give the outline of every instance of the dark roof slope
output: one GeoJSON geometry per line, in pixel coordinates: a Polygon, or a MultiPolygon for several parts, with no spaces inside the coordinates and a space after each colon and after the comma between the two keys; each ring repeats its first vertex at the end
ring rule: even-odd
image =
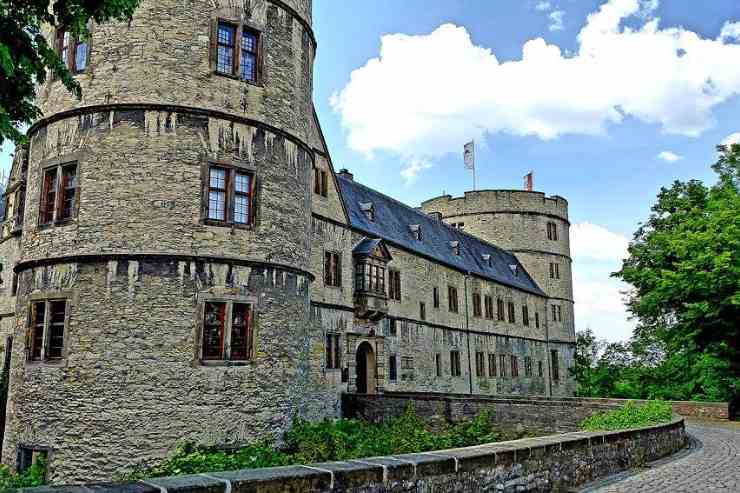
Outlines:
{"type": "Polygon", "coordinates": [[[438,261],[454,268],[541,296],[545,295],[512,253],[449,226],[443,222],[339,174],[337,178],[345,205],[349,215],[350,224],[354,229],[438,261]],[[361,204],[372,203],[376,221],[369,221],[361,204]],[[411,225],[420,225],[422,241],[416,240],[411,229],[411,225]],[[451,242],[459,242],[459,255],[454,255],[451,242]],[[490,255],[490,265],[484,259],[484,255],[490,255]],[[511,265],[517,266],[518,276],[512,270],[511,265]]]}

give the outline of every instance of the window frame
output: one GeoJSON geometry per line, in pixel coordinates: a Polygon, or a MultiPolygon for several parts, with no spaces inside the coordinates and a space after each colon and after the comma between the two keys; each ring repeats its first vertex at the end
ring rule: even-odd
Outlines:
{"type": "Polygon", "coordinates": [[[442,377],[442,358],[441,353],[435,353],[435,363],[436,377],[442,377]]]}
{"type": "Polygon", "coordinates": [[[265,34],[264,30],[254,25],[235,18],[217,17],[212,20],[210,45],[211,71],[216,75],[240,81],[252,85],[259,86],[263,86],[264,78],[264,41],[265,34]],[[233,45],[232,68],[231,74],[218,70],[218,47],[222,45],[218,42],[218,32],[221,24],[230,26],[234,31],[234,41],[233,45]],[[256,39],[255,66],[255,73],[253,81],[243,78],[241,72],[242,66],[242,40],[245,30],[255,35],[256,39]]]}
{"type": "Polygon", "coordinates": [[[327,287],[338,288],[342,288],[342,252],[329,250],[324,250],[324,285],[327,287]]]}
{"type": "Polygon", "coordinates": [[[439,287],[435,286],[433,288],[433,308],[435,309],[439,309],[440,307],[440,296],[439,287]]]}
{"type": "Polygon", "coordinates": [[[421,301],[419,303],[419,316],[421,321],[426,321],[426,306],[425,302],[421,301]]]}
{"type": "Polygon", "coordinates": [[[398,366],[397,355],[394,353],[389,355],[389,367],[388,378],[390,382],[394,382],[398,381],[398,366]]]}
{"type": "Polygon", "coordinates": [[[73,76],[86,73],[90,66],[90,62],[92,47],[92,36],[93,32],[92,23],[88,26],[87,37],[84,39],[66,30],[62,27],[58,27],[55,32],[54,49],[55,53],[59,56],[65,66],[73,76]],[[85,56],[84,67],[80,69],[77,68],[77,50],[79,46],[84,44],[87,45],[85,56]],[[69,34],[68,43],[65,48],[65,35],[69,34]],[[66,49],[66,59],[65,61],[63,53],[66,49]]]}
{"type": "Polygon", "coordinates": [[[496,378],[497,376],[496,354],[494,353],[488,353],[488,377],[491,378],[496,378]]]}
{"type": "Polygon", "coordinates": [[[476,378],[484,378],[486,373],[485,368],[485,353],[481,351],[477,351],[475,356],[476,362],[476,378]]]}
{"type": "Polygon", "coordinates": [[[449,312],[454,313],[459,313],[459,302],[457,288],[456,286],[448,285],[448,308],[449,312]]]}
{"type": "Polygon", "coordinates": [[[484,298],[485,318],[488,320],[493,320],[494,318],[493,299],[493,297],[489,295],[485,295],[484,298]]]}
{"type": "Polygon", "coordinates": [[[510,355],[511,370],[511,374],[512,378],[516,378],[519,376],[518,357],[515,355],[510,355]]]}
{"type": "Polygon", "coordinates": [[[401,286],[401,279],[400,270],[391,268],[387,268],[388,278],[388,299],[392,301],[402,301],[401,286]]]}
{"type": "Polygon", "coordinates": [[[478,318],[482,318],[482,317],[481,294],[477,292],[473,292],[472,296],[473,306],[473,317],[478,318]]]}
{"type": "Polygon", "coordinates": [[[452,377],[461,377],[462,375],[460,360],[460,351],[455,349],[450,350],[450,372],[452,377]]]}
{"type": "Polygon", "coordinates": [[[257,299],[253,297],[207,296],[199,298],[199,302],[197,330],[197,343],[195,349],[196,359],[200,366],[247,366],[256,362],[258,325],[257,299]],[[221,358],[208,358],[204,357],[205,345],[205,321],[206,307],[208,303],[215,304],[224,304],[224,322],[222,340],[221,358]],[[248,305],[250,316],[247,323],[248,337],[248,350],[245,359],[231,359],[234,305],[248,305]]]}
{"type": "Polygon", "coordinates": [[[507,378],[506,369],[506,355],[504,354],[499,354],[499,363],[498,367],[499,371],[499,377],[503,378],[507,378]]]}
{"type": "Polygon", "coordinates": [[[506,312],[505,303],[503,299],[504,298],[498,297],[496,301],[497,305],[497,310],[496,308],[497,316],[497,320],[503,322],[507,321],[506,320],[506,312]]]}
{"type": "Polygon", "coordinates": [[[318,167],[314,167],[314,194],[324,198],[328,198],[328,172],[325,170],[318,167]]]}
{"type": "Polygon", "coordinates": [[[529,316],[529,309],[527,305],[522,305],[522,321],[523,325],[528,327],[530,325],[529,316]]]}
{"type": "Polygon", "coordinates": [[[341,370],[342,365],[341,350],[341,334],[336,332],[327,332],[325,336],[325,370],[341,370]]]}
{"type": "Polygon", "coordinates": [[[80,195],[81,190],[80,181],[80,169],[79,160],[53,161],[42,166],[40,170],[39,203],[37,218],[37,226],[41,229],[64,225],[74,223],[77,219],[79,215],[80,195]],[[71,213],[69,217],[62,217],[64,209],[64,204],[69,188],[64,186],[64,170],[72,167],[75,171],[74,204],[71,209],[71,213]],[[48,193],[46,182],[46,178],[50,173],[54,173],[54,196],[50,220],[44,220],[48,209],[48,193]]]}
{"type": "Polygon", "coordinates": [[[247,164],[221,160],[209,160],[202,166],[202,203],[201,222],[206,225],[220,227],[226,227],[251,230],[256,229],[258,214],[258,205],[259,179],[256,168],[247,164]],[[224,220],[209,218],[210,208],[209,198],[211,190],[216,188],[210,186],[210,174],[212,168],[220,168],[226,171],[224,220]],[[249,216],[248,223],[244,223],[235,221],[236,199],[237,195],[248,197],[249,205],[249,216]],[[250,192],[246,193],[236,191],[236,179],[238,174],[250,176],[250,192]]]}
{"type": "Polygon", "coordinates": [[[68,338],[71,315],[71,293],[62,292],[48,295],[31,296],[27,303],[25,361],[27,365],[62,366],[66,364],[68,353],[68,338]],[[61,353],[59,357],[49,357],[49,343],[51,336],[51,304],[59,302],[64,302],[64,319],[62,327],[62,342],[61,353]],[[44,304],[44,314],[41,338],[41,345],[39,349],[39,357],[34,357],[36,345],[35,329],[36,329],[34,305],[44,304]]]}
{"type": "Polygon", "coordinates": [[[516,324],[516,314],[515,305],[513,301],[509,301],[508,303],[507,301],[507,311],[508,317],[507,319],[508,323],[516,324]]]}
{"type": "Polygon", "coordinates": [[[560,378],[559,363],[559,355],[557,349],[551,349],[550,353],[550,357],[551,375],[553,381],[559,382],[560,378]]]}

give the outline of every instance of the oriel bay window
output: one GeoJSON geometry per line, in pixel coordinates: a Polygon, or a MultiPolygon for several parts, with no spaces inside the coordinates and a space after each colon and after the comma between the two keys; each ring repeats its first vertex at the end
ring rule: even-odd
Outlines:
{"type": "Polygon", "coordinates": [[[214,25],[214,31],[212,35],[212,56],[216,73],[237,78],[253,83],[259,83],[261,75],[261,37],[259,32],[241,24],[224,20],[219,20],[214,25]]]}
{"type": "Polygon", "coordinates": [[[255,174],[249,170],[225,165],[209,165],[205,189],[205,218],[207,223],[215,225],[248,227],[254,225],[255,213],[255,174]]]}
{"type": "Polygon", "coordinates": [[[43,170],[40,202],[39,225],[47,225],[69,221],[77,216],[79,191],[78,186],[77,163],[67,163],[46,168],[43,170]]]}
{"type": "Polygon", "coordinates": [[[53,299],[49,300],[32,301],[30,305],[27,351],[29,361],[57,361],[64,358],[64,345],[67,322],[68,304],[67,299],[53,299]]]}
{"type": "Polygon", "coordinates": [[[209,301],[204,302],[202,330],[202,350],[201,359],[205,361],[246,361],[252,359],[253,353],[254,329],[252,304],[227,301],[209,301]]]}
{"type": "Polygon", "coordinates": [[[355,287],[357,291],[385,295],[385,267],[377,264],[363,261],[359,261],[356,265],[356,283],[355,287]]]}

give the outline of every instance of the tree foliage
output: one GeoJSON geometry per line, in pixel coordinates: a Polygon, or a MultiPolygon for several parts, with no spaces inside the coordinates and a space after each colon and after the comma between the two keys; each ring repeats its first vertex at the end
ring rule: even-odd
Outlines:
{"type": "Polygon", "coordinates": [[[613,274],[633,286],[627,294],[628,309],[639,323],[630,342],[609,344],[596,339],[590,330],[578,334],[575,374],[580,395],[609,397],[736,401],[740,380],[740,145],[719,146],[720,157],[713,167],[719,180],[711,188],[696,180],[674,182],[671,187],[661,189],[649,218],[636,232],[620,271],[613,274]]]}
{"type": "Polygon", "coordinates": [[[87,27],[90,20],[100,23],[110,20],[129,20],[141,0],[0,0],[0,145],[6,138],[18,143],[23,141],[24,136],[19,130],[20,126],[29,124],[41,116],[40,110],[35,104],[36,86],[43,83],[49,75],[59,78],[68,89],[77,96],[81,97],[81,89],[41,31],[43,25],[60,26],[72,34],[83,38],[88,35],[87,27]]]}

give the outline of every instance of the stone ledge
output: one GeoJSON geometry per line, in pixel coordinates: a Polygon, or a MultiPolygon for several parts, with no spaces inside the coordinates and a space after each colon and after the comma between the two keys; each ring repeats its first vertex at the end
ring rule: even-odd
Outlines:
{"type": "Polygon", "coordinates": [[[493,488],[497,491],[547,491],[575,486],[673,453],[684,447],[687,441],[683,418],[675,417],[672,421],[659,425],[608,432],[577,432],[438,451],[314,464],[151,479],[142,482],[30,488],[18,490],[24,493],[214,493],[341,492],[349,491],[384,492],[403,487],[403,491],[424,491],[432,485],[441,491],[454,487],[456,491],[478,491],[483,488],[493,488]]]}

